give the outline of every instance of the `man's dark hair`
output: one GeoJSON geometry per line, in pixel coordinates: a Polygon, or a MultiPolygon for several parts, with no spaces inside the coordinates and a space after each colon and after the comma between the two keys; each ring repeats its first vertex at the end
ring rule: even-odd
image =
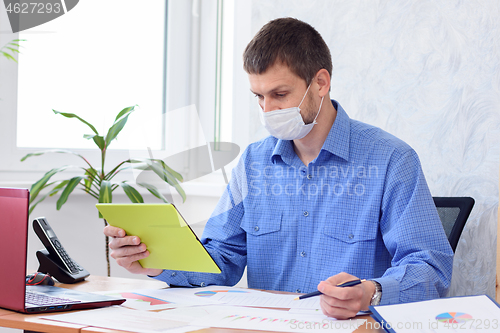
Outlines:
{"type": "Polygon", "coordinates": [[[307,85],[309,85],[317,72],[321,69],[326,69],[331,76],[332,68],[332,64],[330,52],[328,47],[321,36],[313,27],[306,23],[293,18],[280,18],[271,21],[263,26],[247,46],[243,54],[244,70],[249,74],[262,74],[278,61],[288,66],[293,73],[305,80],[307,85]]]}

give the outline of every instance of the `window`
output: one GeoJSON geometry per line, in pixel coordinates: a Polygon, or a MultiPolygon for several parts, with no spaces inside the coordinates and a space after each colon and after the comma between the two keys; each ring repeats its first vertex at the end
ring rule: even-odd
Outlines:
{"type": "MultiPolygon", "coordinates": [[[[156,159],[216,140],[235,142],[243,149],[248,143],[248,111],[240,107],[254,102],[248,89],[246,76],[241,67],[241,61],[231,59],[241,59],[241,45],[248,43],[249,38],[240,38],[250,33],[241,30],[245,25],[240,23],[234,32],[233,14],[250,4],[225,0],[161,1],[141,2],[133,0],[119,0],[107,1],[87,0],[59,18],[18,34],[2,34],[1,41],[19,38],[26,39],[18,64],[1,61],[0,91],[2,119],[0,130],[7,134],[0,147],[2,155],[0,181],[15,179],[35,180],[52,167],[66,163],[66,157],[55,154],[24,163],[18,162],[21,157],[37,148],[41,149],[53,147],[85,150],[84,155],[99,159],[93,143],[81,137],[90,130],[76,119],[68,119],[52,113],[52,109],[63,112],[76,113],[97,127],[101,134],[109,127],[117,113],[124,107],[136,104],[140,107],[131,117],[125,129],[111,147],[108,157],[110,164],[126,158],[136,149],[148,157],[147,147],[151,148],[156,159]],[[221,39],[224,56],[221,67],[216,68],[217,22],[218,17],[225,31],[221,39]],[[215,113],[217,83],[221,85],[219,114],[215,113]],[[216,81],[216,70],[221,71],[222,80],[216,81]],[[218,10],[224,10],[224,16],[218,16],[218,10]],[[251,97],[248,103],[240,99],[251,97]],[[216,115],[219,119],[216,127],[216,115]]],[[[0,22],[2,30],[10,30],[6,13],[2,7],[0,22]]],[[[250,11],[246,7],[245,17],[249,22],[250,11]]]]}
{"type": "Polygon", "coordinates": [[[53,114],[52,109],[63,112],[75,113],[91,123],[102,133],[112,124],[117,113],[123,108],[137,104],[140,108],[133,115],[117,141],[113,142],[112,148],[138,149],[143,141],[135,139],[137,135],[150,135],[155,150],[160,148],[163,93],[163,78],[165,27],[165,1],[140,2],[133,0],[117,0],[111,1],[87,0],[79,3],[73,10],[54,20],[37,27],[20,32],[20,37],[27,40],[19,59],[18,105],[17,122],[17,146],[22,147],[94,148],[94,142],[82,139],[82,135],[89,132],[88,128],[78,121],[53,114]]]}

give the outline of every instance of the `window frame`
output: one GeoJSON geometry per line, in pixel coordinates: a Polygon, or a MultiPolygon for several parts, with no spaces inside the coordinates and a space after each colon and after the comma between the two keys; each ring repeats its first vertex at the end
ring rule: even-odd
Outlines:
{"type": "MultiPolygon", "coordinates": [[[[176,51],[167,52],[165,62],[169,76],[164,79],[164,113],[193,104],[198,106],[198,112],[206,140],[211,142],[214,137],[215,71],[207,71],[206,68],[214,68],[215,61],[216,19],[217,1],[208,1],[194,0],[190,2],[167,1],[166,12],[167,21],[166,28],[167,35],[165,49],[176,51]]],[[[63,154],[49,154],[22,162],[19,160],[26,154],[46,149],[17,147],[17,108],[18,86],[18,63],[5,59],[0,59],[0,110],[0,129],[3,139],[0,145],[0,186],[17,186],[28,187],[51,168],[74,163],[80,165],[79,158],[63,154]]],[[[194,120],[186,116],[181,127],[163,122],[163,136],[173,138],[183,135],[188,145],[193,145],[200,140],[200,132],[193,129],[198,125],[193,124],[194,120]]],[[[106,165],[114,165],[129,158],[130,154],[129,150],[110,149],[107,153],[106,165]]],[[[100,152],[96,149],[68,149],[86,157],[93,161],[100,161],[100,152]]],[[[11,31],[6,12],[3,8],[0,12],[0,31],[11,31]]],[[[13,39],[19,38],[19,33],[1,33],[0,44],[3,45],[13,39]]],[[[66,170],[65,176],[78,173],[78,171],[66,170]]],[[[153,156],[160,156],[164,151],[152,151],[153,156]]],[[[218,175],[211,175],[214,180],[218,175]]],[[[43,135],[42,128],[39,135],[43,135]]]]}

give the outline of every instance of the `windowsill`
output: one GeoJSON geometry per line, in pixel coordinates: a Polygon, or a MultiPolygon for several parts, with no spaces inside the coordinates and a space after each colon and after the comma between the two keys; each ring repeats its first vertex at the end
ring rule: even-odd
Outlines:
{"type": "MultiPolygon", "coordinates": [[[[210,197],[220,197],[225,189],[227,185],[223,182],[201,181],[191,181],[187,183],[182,183],[181,185],[185,192],[187,197],[191,196],[210,197]]],[[[32,183],[25,181],[0,181],[0,187],[23,188],[31,188],[32,183]]],[[[149,193],[145,188],[137,186],[136,189],[143,195],[149,193]]],[[[89,195],[84,192],[75,190],[70,196],[79,195],[89,195]]],[[[171,187],[171,192],[176,193],[175,189],[171,187]]]]}

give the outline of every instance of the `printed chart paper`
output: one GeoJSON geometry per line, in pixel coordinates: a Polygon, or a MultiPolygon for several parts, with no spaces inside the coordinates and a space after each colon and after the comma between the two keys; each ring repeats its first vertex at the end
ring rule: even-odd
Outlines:
{"type": "Polygon", "coordinates": [[[285,311],[265,309],[258,309],[246,307],[234,307],[227,310],[223,310],[198,319],[190,323],[192,325],[238,329],[243,329],[262,330],[280,332],[332,332],[351,333],[364,323],[365,319],[337,320],[321,315],[310,315],[302,316],[298,314],[285,311]]]}
{"type": "Polygon", "coordinates": [[[374,314],[378,313],[394,332],[401,333],[428,332],[436,333],[447,332],[476,332],[487,333],[500,332],[500,309],[497,304],[483,294],[482,296],[457,297],[437,299],[428,301],[394,305],[380,306],[374,307],[374,314]]]}
{"type": "Polygon", "coordinates": [[[103,308],[92,310],[88,310],[40,317],[47,320],[60,321],[89,326],[145,333],[155,333],[162,332],[166,330],[180,328],[189,324],[188,323],[179,321],[167,320],[155,312],[131,310],[120,306],[112,306],[114,307],[103,308]]]}
{"type": "Polygon", "coordinates": [[[239,306],[264,307],[271,308],[283,308],[290,309],[288,308],[305,309],[320,309],[319,297],[313,297],[302,300],[294,300],[298,295],[275,294],[269,293],[242,295],[226,294],[220,293],[212,297],[213,300],[230,305],[239,306]]]}
{"type": "MultiPolygon", "coordinates": [[[[169,320],[175,320],[187,322],[191,323],[201,318],[223,311],[229,312],[234,311],[234,307],[230,306],[218,305],[209,305],[211,306],[206,306],[186,307],[173,309],[159,312],[160,317],[169,320]]],[[[200,322],[197,323],[200,324],[200,322]]]]}
{"type": "Polygon", "coordinates": [[[96,292],[96,293],[105,295],[121,297],[126,299],[126,302],[122,303],[122,306],[133,309],[140,310],[147,310],[151,311],[156,310],[161,310],[188,306],[192,306],[213,304],[218,302],[205,298],[182,295],[170,292],[173,289],[141,289],[139,290],[122,290],[114,291],[96,292]]]}
{"type": "Polygon", "coordinates": [[[257,290],[234,287],[224,286],[207,286],[209,287],[185,288],[170,288],[164,289],[173,294],[198,298],[196,299],[202,298],[213,301],[219,297],[217,296],[228,295],[237,296],[260,295],[274,295],[267,292],[257,290]]]}

